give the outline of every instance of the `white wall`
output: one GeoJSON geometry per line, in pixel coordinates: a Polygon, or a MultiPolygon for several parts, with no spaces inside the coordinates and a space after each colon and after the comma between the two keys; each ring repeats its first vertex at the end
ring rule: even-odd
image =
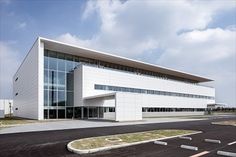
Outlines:
{"type": "Polygon", "coordinates": [[[86,100],[84,100],[84,106],[92,106],[107,107],[115,107],[115,97],[113,96],[105,96],[107,97],[94,98],[86,100]]]}
{"type": "Polygon", "coordinates": [[[83,81],[82,77],[83,75],[83,71],[82,66],[79,66],[76,70],[75,68],[74,75],[74,106],[83,106],[83,94],[82,90],[83,86],[83,81]]]}
{"type": "MultiPolygon", "coordinates": [[[[215,96],[215,89],[213,88],[175,81],[167,80],[145,76],[128,73],[106,69],[104,69],[82,65],[83,89],[83,96],[81,97],[86,97],[96,95],[108,93],[114,93],[114,91],[95,90],[94,87],[95,84],[116,86],[145,89],[165,91],[190,94],[210,96],[215,96]]],[[[153,107],[188,108],[206,108],[208,103],[214,103],[216,100],[193,98],[171,96],[144,94],[117,92],[116,95],[116,121],[138,120],[142,120],[142,107],[153,107]]],[[[94,101],[92,106],[100,105],[102,106],[100,101],[94,101]]],[[[86,106],[86,101],[82,103],[86,106]]]]}
{"type": "Polygon", "coordinates": [[[116,107],[115,111],[116,115],[116,121],[127,121],[138,120],[142,120],[142,107],[140,101],[140,95],[142,94],[124,93],[119,92],[117,93],[116,94],[116,107]]]}
{"type": "Polygon", "coordinates": [[[15,74],[13,78],[13,90],[14,112],[14,116],[29,118],[34,119],[43,119],[43,81],[43,45],[40,45],[39,41],[41,40],[37,39],[24,60],[18,70],[15,74]],[[18,76],[18,80],[16,82],[15,80],[18,76]],[[18,93],[17,97],[15,94],[18,93]],[[15,109],[18,108],[18,110],[15,109]]]}
{"type": "MultiPolygon", "coordinates": [[[[174,81],[166,80],[133,74],[116,71],[86,66],[83,65],[83,97],[91,96],[101,94],[115,92],[113,91],[94,90],[94,84],[117,86],[146,89],[155,90],[183,93],[200,95],[211,96],[215,96],[215,89],[213,88],[202,86],[174,81]]],[[[214,103],[216,100],[193,98],[171,96],[155,95],[147,94],[141,94],[143,100],[142,107],[169,107],[192,108],[206,108],[207,103],[214,103]]]]}

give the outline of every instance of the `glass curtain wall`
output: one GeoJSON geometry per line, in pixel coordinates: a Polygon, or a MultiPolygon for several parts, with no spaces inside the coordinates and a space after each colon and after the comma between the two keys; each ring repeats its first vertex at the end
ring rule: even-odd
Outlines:
{"type": "Polygon", "coordinates": [[[74,69],[78,64],[73,56],[55,52],[47,50],[45,50],[44,55],[44,117],[45,119],[66,118],[72,118],[73,116],[73,108],[74,104],[73,100],[74,80],[73,81],[74,73],[74,69]]]}

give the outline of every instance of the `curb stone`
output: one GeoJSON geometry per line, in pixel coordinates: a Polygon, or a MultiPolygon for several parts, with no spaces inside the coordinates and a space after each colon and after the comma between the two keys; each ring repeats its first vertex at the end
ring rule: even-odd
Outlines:
{"type": "Polygon", "coordinates": [[[92,149],[87,149],[83,150],[77,149],[72,147],[72,143],[77,140],[72,141],[67,144],[67,149],[71,152],[78,154],[83,154],[94,153],[96,152],[109,150],[119,148],[130,146],[152,142],[159,140],[164,140],[178,137],[183,136],[192,135],[202,133],[202,131],[198,131],[198,132],[191,133],[179,135],[167,137],[157,139],[153,139],[144,141],[129,143],[117,145],[109,146],[105,147],[101,147],[92,149]]]}

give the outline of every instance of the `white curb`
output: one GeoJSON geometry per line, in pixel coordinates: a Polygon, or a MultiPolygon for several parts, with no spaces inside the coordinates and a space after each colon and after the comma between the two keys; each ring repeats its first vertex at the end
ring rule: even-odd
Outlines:
{"type": "Polygon", "coordinates": [[[222,142],[219,140],[207,139],[204,140],[205,142],[214,143],[220,144],[222,142]]]}
{"type": "Polygon", "coordinates": [[[179,147],[186,149],[193,150],[197,151],[198,149],[198,147],[186,145],[182,145],[179,147]]]}
{"type": "Polygon", "coordinates": [[[167,142],[159,141],[154,141],[154,144],[165,145],[167,145],[167,142]]]}
{"type": "Polygon", "coordinates": [[[219,155],[231,157],[236,157],[236,153],[223,151],[217,151],[217,155],[219,155]]]}
{"type": "Polygon", "coordinates": [[[182,136],[178,137],[181,139],[192,140],[192,138],[190,137],[182,136]]]}
{"type": "MultiPolygon", "coordinates": [[[[97,148],[93,149],[87,149],[83,150],[77,149],[72,147],[72,144],[74,141],[72,141],[67,144],[67,149],[71,152],[78,154],[83,154],[92,153],[96,152],[109,150],[112,149],[125,147],[130,146],[141,144],[142,144],[146,143],[160,140],[164,140],[178,137],[182,136],[186,136],[196,134],[202,133],[202,131],[200,131],[196,132],[187,134],[180,135],[168,137],[156,139],[154,139],[143,141],[138,142],[130,143],[123,144],[110,146],[97,148]]],[[[78,140],[74,140],[76,141],[80,141],[78,140]]],[[[83,139],[79,139],[81,140],[83,139]]]]}

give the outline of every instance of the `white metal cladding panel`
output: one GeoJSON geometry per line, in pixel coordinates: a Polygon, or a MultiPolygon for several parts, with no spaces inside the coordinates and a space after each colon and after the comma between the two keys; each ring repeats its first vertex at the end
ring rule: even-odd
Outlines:
{"type": "Polygon", "coordinates": [[[142,107],[139,100],[141,95],[140,94],[124,93],[116,93],[116,110],[115,108],[116,116],[116,121],[123,121],[138,120],[142,120],[142,107]]]}
{"type": "Polygon", "coordinates": [[[82,88],[83,84],[82,75],[83,75],[82,66],[79,66],[74,72],[74,106],[83,106],[82,88]]]}
{"type": "Polygon", "coordinates": [[[197,115],[204,115],[204,112],[143,112],[142,115],[143,118],[152,117],[157,117],[172,116],[187,116],[192,115],[190,116],[197,115]]]}
{"type": "Polygon", "coordinates": [[[39,40],[38,57],[38,106],[37,104],[38,108],[38,119],[40,120],[44,119],[44,44],[41,40],[40,38],[39,40]]]}
{"type": "Polygon", "coordinates": [[[216,101],[207,99],[190,98],[182,97],[168,96],[158,95],[142,94],[141,100],[142,107],[160,107],[177,108],[206,108],[208,103],[213,103],[216,101]]]}
{"type": "Polygon", "coordinates": [[[87,106],[96,106],[111,107],[115,107],[115,98],[114,96],[110,96],[108,97],[94,98],[92,99],[84,100],[84,105],[87,106]]]}
{"type": "Polygon", "coordinates": [[[117,86],[135,88],[145,89],[156,90],[174,92],[191,94],[200,95],[211,96],[215,96],[215,89],[213,88],[202,86],[181,82],[149,77],[141,75],[137,75],[129,73],[99,68],[87,66],[83,66],[83,97],[90,96],[97,94],[109,93],[112,91],[108,91],[94,90],[94,84],[117,86]]]}
{"type": "Polygon", "coordinates": [[[30,118],[35,119],[39,119],[38,113],[38,92],[39,86],[38,81],[39,83],[39,78],[38,57],[38,51],[39,47],[38,40],[37,40],[26,57],[22,64],[16,73],[13,78],[13,93],[14,111],[14,115],[16,116],[30,118]],[[15,79],[18,78],[17,82],[15,79]],[[15,94],[18,93],[17,97],[15,94]],[[18,110],[14,109],[18,108],[18,110]]]}

